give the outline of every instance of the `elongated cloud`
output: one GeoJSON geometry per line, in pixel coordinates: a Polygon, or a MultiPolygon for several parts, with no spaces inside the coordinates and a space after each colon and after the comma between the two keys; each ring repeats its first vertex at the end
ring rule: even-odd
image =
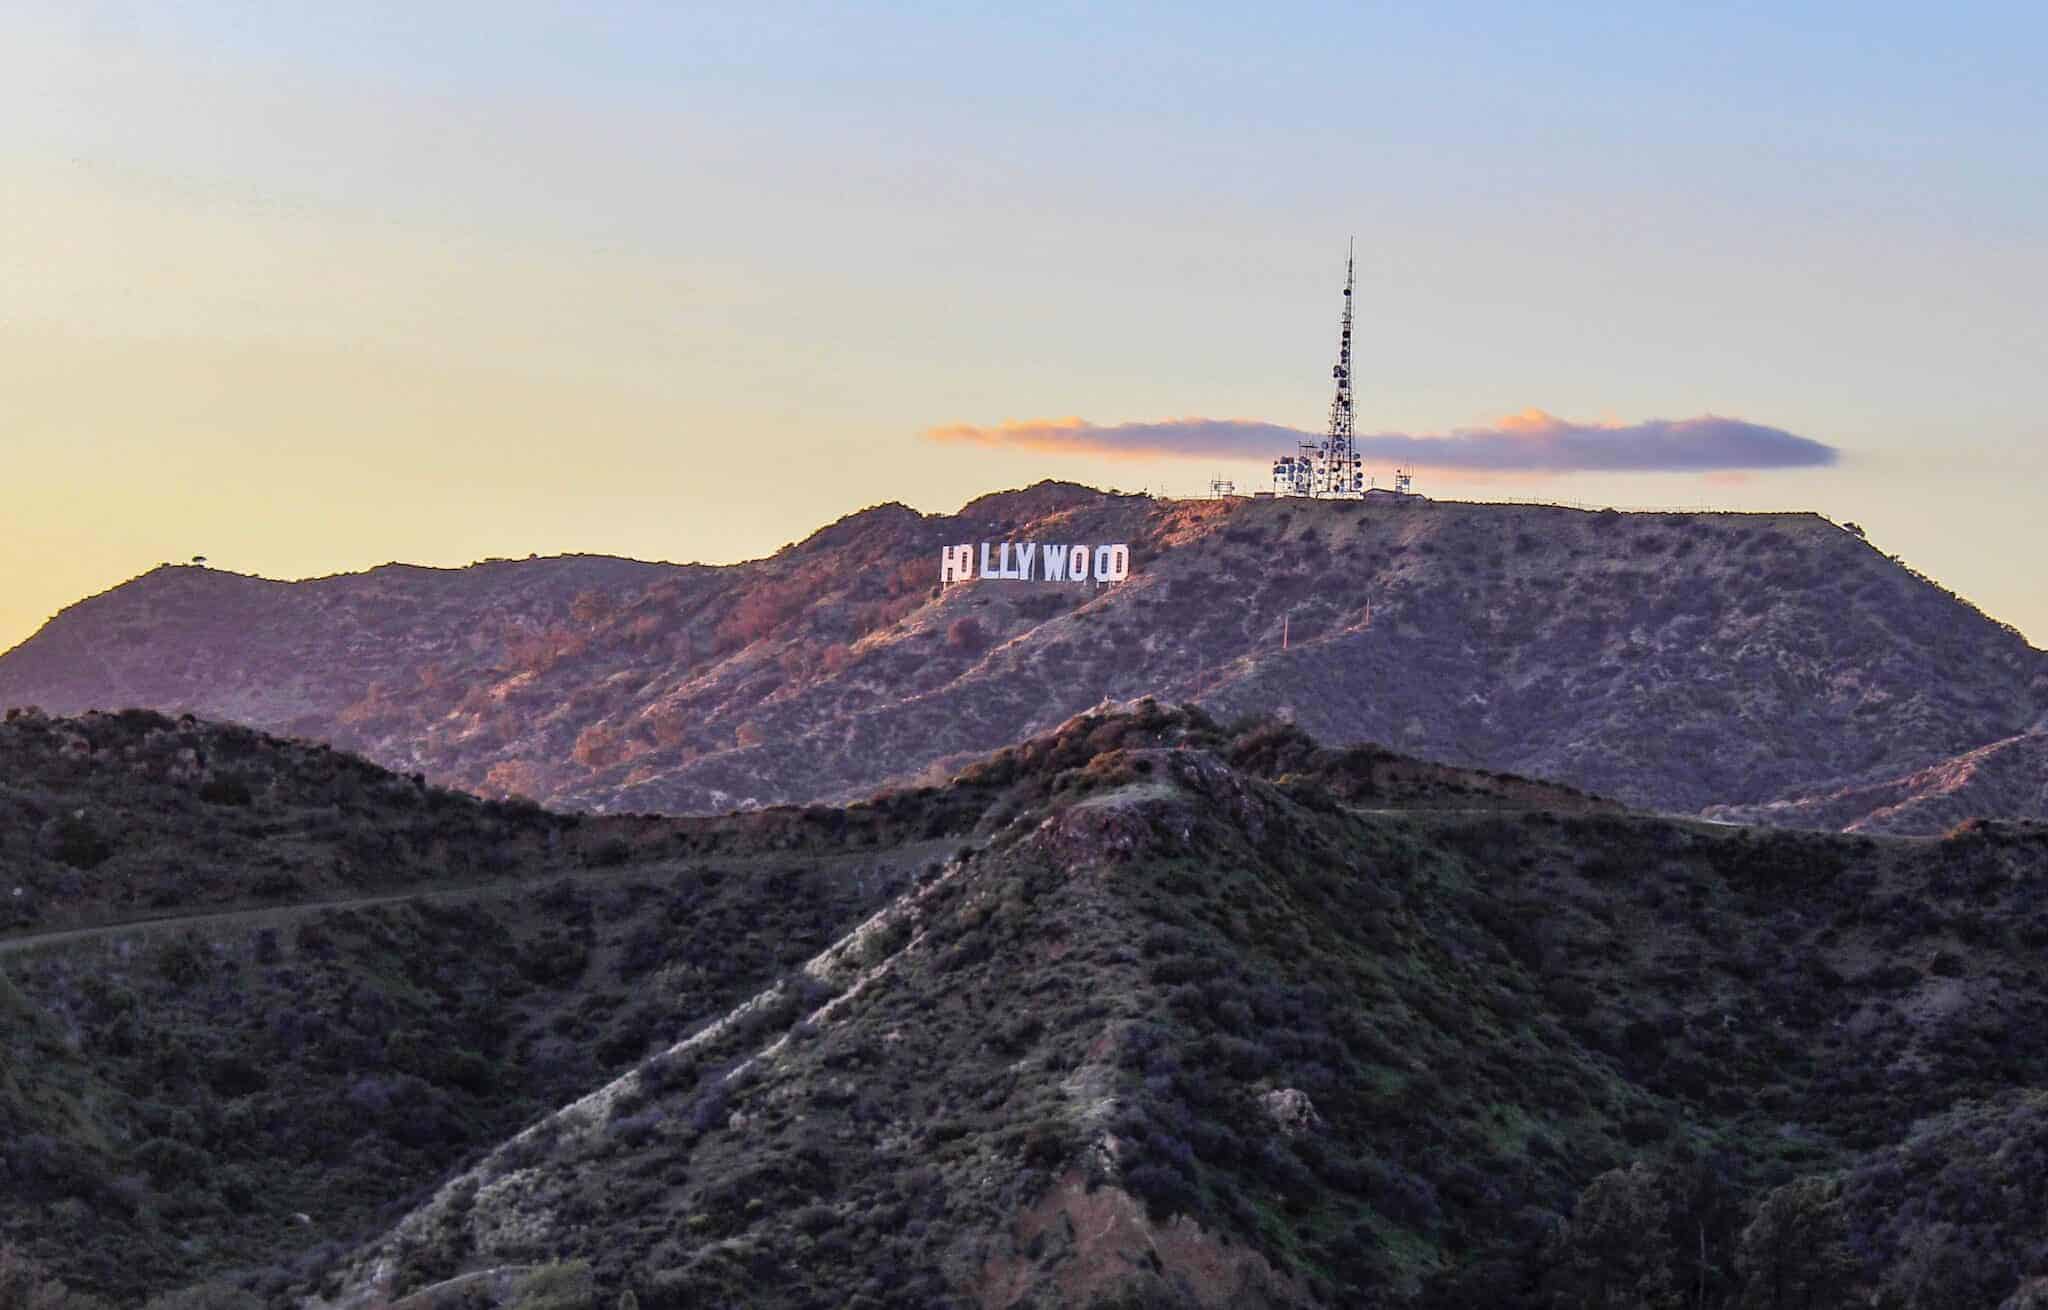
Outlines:
{"type": "MultiPolygon", "coordinates": [[[[1394,464],[1441,470],[1549,472],[1722,472],[1828,466],[1837,462],[1838,453],[1832,446],[1773,427],[1712,415],[1677,420],[1653,419],[1626,425],[1575,423],[1532,408],[1492,426],[1460,429],[1436,436],[1393,433],[1361,434],[1356,441],[1362,456],[1394,464]]],[[[992,427],[957,425],[930,429],[924,437],[942,443],[1127,458],[1265,458],[1293,452],[1298,442],[1321,435],[1255,420],[1190,418],[1099,426],[1076,417],[1003,423],[992,427]]]]}

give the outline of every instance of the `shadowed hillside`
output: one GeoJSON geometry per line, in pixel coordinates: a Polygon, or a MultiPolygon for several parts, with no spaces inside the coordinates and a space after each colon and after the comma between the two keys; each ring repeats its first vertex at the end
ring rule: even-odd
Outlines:
{"type": "Polygon", "coordinates": [[[856,805],[686,821],[620,821],[637,842],[595,868],[402,900],[47,940],[8,953],[4,1232],[70,1281],[126,1296],[219,1275],[277,1302],[495,1304],[551,1286],[648,1306],[1400,1305],[1465,1306],[1812,1305],[1991,1306],[2048,1269],[2037,1235],[2048,1142],[2034,1089],[2048,1074],[2048,829],[1975,823],[1939,841],[1754,831],[1626,813],[1569,789],[1318,746],[1294,729],[1142,704],[1078,719],[958,770],[953,782],[856,805]]]}
{"type": "Polygon", "coordinates": [[[975,815],[912,799],[830,811],[773,811],[716,820],[589,819],[438,792],[339,752],[223,726],[134,712],[62,721],[18,715],[0,726],[0,842],[12,931],[0,933],[0,1297],[6,1296],[7,1248],[121,1304],[231,1268],[272,1299],[462,1160],[754,992],[884,901],[975,815]]]}
{"type": "Polygon", "coordinates": [[[149,705],[325,739],[443,785],[587,808],[709,813],[752,803],[847,799],[935,765],[932,775],[1102,701],[1150,694],[1207,705],[1223,716],[1280,711],[1326,741],[1374,740],[1445,763],[1547,777],[1674,812],[1804,798],[1908,773],[2032,728],[2048,710],[2048,656],[1849,533],[1813,515],[1653,515],[1427,502],[1161,501],[1045,484],[976,501],[954,516],[924,516],[893,504],[855,514],[766,560],[717,569],[582,558],[495,562],[453,572],[401,567],[285,585],[192,568],[165,568],[70,609],[0,661],[0,701],[57,711],[149,705]],[[941,544],[1006,540],[1133,544],[1134,577],[1116,588],[999,581],[936,588],[941,544]]]}
{"type": "MultiPolygon", "coordinates": [[[[233,1268],[270,1296],[320,1268],[458,1162],[758,993],[957,851],[1000,798],[1022,805],[1021,776],[1053,776],[1040,744],[1001,757],[956,788],[895,793],[846,808],[775,809],[716,819],[586,818],[441,792],[329,748],[205,722],[136,711],[63,720],[19,713],[0,723],[0,867],[6,873],[0,947],[0,1296],[10,1240],[75,1283],[127,1298],[233,1268]]],[[[1247,768],[1325,777],[1337,793],[1382,805],[1488,807],[1541,803],[1597,811],[1604,803],[1528,780],[1464,774],[1370,750],[1324,751],[1293,732],[1269,732],[1248,744],[1247,768]]],[[[782,1024],[823,993],[805,983],[737,1028],[782,1024]]]]}

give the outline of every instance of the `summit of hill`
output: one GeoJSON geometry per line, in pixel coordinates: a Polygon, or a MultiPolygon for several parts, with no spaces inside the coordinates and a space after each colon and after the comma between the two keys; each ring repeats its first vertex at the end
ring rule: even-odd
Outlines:
{"type": "MultiPolygon", "coordinates": [[[[62,713],[141,706],[324,740],[439,785],[578,808],[698,813],[788,802],[843,801],[909,778],[942,779],[949,768],[1100,703],[1146,695],[1201,704],[1222,718],[1275,711],[1328,742],[1371,741],[1448,764],[1547,777],[1644,807],[1690,813],[1727,805],[1768,820],[1939,832],[1956,807],[1887,805],[1889,819],[1818,801],[1915,776],[2048,723],[2048,654],[1847,529],[1812,514],[1633,513],[1431,501],[1165,500],[1045,483],[982,497],[947,516],[887,504],[851,515],[764,560],[719,567],[572,556],[429,570],[402,566],[286,584],[193,567],[165,567],[70,608],[0,660],[0,702],[62,713]],[[940,587],[941,546],[1000,542],[1130,544],[1132,576],[1117,586],[990,579],[940,587]]],[[[2040,790],[1999,788],[2000,818],[2048,816],[2040,790]]]]}

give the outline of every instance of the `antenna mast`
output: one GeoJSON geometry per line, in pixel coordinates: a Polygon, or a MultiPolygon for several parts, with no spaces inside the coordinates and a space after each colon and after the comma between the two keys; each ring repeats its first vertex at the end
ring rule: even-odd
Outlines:
{"type": "Polygon", "coordinates": [[[1355,444],[1352,370],[1355,276],[1355,238],[1348,249],[1338,357],[1332,373],[1336,385],[1326,435],[1320,440],[1301,440],[1295,455],[1278,457],[1273,464],[1274,494],[1323,498],[1363,498],[1367,484],[1355,444]]]}
{"type": "Polygon", "coordinates": [[[1336,385],[1315,493],[1324,496],[1355,496],[1363,493],[1362,474],[1354,440],[1354,409],[1352,371],[1352,340],[1354,315],[1355,263],[1355,238],[1348,249],[1338,361],[1332,371],[1336,385]]]}

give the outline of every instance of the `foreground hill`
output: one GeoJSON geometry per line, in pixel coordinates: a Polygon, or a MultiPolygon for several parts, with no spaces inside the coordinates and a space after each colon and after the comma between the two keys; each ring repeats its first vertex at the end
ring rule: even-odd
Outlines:
{"type": "MultiPolygon", "coordinates": [[[[1543,776],[1667,812],[1801,800],[1898,777],[2033,728],[2048,715],[2048,656],[1848,532],[1813,515],[1650,515],[1430,502],[1158,501],[1048,483],[931,517],[892,504],[852,516],[765,560],[718,569],[575,557],[431,570],[398,566],[287,585],[194,568],[164,568],[71,608],[0,661],[0,702],[63,712],[142,705],[324,739],[438,784],[594,809],[713,813],[745,804],[845,800],[935,765],[933,775],[1105,700],[1151,694],[1205,705],[1224,718],[1279,710],[1326,741],[1375,740],[1452,764],[1543,776]],[[941,590],[934,584],[941,545],[1001,540],[1133,544],[1134,576],[1120,587],[986,580],[941,590]]],[[[1938,808],[1906,808],[1890,824],[1939,832],[1938,808]]],[[[1863,819],[1839,806],[1825,813],[1833,827],[1863,819]]],[[[1803,821],[1813,808],[1751,811],[1803,821]]]]}
{"type": "Polygon", "coordinates": [[[649,1306],[1397,1305],[1470,1306],[1994,1306],[2048,1271],[2037,1219],[2048,1198],[2048,993],[2048,829],[1974,823],[1939,841],[1757,831],[1625,813],[1571,790],[1318,746],[1288,726],[1240,727],[1151,704],[1086,716],[963,768],[951,782],[853,807],[638,824],[624,862],[553,877],[544,897],[518,885],[298,912],[268,930],[242,918],[42,944],[7,956],[5,1231],[72,1281],[133,1293],[219,1272],[273,1302],[496,1304],[528,1287],[649,1306]]]}
{"type": "Polygon", "coordinates": [[[10,918],[0,928],[0,1304],[63,1308],[60,1301],[6,1300],[22,1260],[125,1304],[228,1268],[272,1298],[464,1159],[754,992],[888,899],[974,814],[949,814],[944,799],[696,820],[592,819],[440,792],[328,748],[139,711],[61,720],[19,714],[0,724],[0,853],[10,918]]]}

